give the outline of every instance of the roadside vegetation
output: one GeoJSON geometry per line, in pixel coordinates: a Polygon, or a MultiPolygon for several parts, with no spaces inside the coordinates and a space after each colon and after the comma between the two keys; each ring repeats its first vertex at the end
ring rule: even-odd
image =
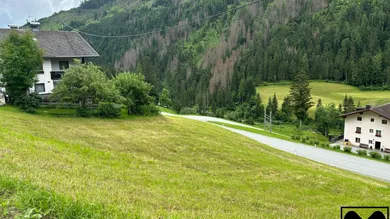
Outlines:
{"type": "Polygon", "coordinates": [[[281,217],[298,218],[331,218],[339,214],[339,207],[343,205],[378,205],[390,202],[389,184],[385,183],[287,154],[263,145],[239,135],[208,124],[179,118],[170,118],[161,116],[149,117],[134,117],[126,119],[73,118],[69,117],[63,118],[37,114],[28,114],[10,106],[0,108],[0,201],[5,204],[1,209],[2,213],[18,215],[28,213],[33,209],[33,213],[45,215],[49,218],[74,218],[78,216],[86,218],[132,218],[165,217],[192,218],[277,218],[281,217]]]}

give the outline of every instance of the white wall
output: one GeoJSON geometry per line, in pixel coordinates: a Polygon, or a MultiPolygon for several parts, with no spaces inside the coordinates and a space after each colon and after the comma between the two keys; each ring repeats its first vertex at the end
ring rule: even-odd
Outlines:
{"type": "Polygon", "coordinates": [[[3,93],[1,91],[0,94],[0,106],[6,105],[5,104],[5,97],[3,93]]]}
{"type": "Polygon", "coordinates": [[[388,120],[375,113],[371,112],[365,112],[362,114],[357,114],[349,116],[345,119],[344,139],[348,139],[351,144],[357,146],[361,143],[366,144],[375,149],[375,141],[381,142],[381,150],[386,148],[390,149],[390,120],[387,125],[382,124],[382,120],[388,120]],[[382,131],[382,137],[376,137],[376,130],[382,131]],[[361,127],[361,134],[356,133],[356,127],[361,127]],[[355,143],[355,138],[361,138],[360,143],[355,143]],[[362,121],[357,120],[358,117],[362,117],[362,121]],[[373,133],[369,133],[369,129],[373,129],[373,133]],[[369,140],[372,140],[373,144],[369,144],[369,140]],[[374,118],[374,122],[371,122],[371,118],[374,118]]]}
{"type": "MultiPolygon", "coordinates": [[[[56,58],[48,59],[50,58],[45,58],[43,62],[43,67],[44,73],[42,74],[37,74],[37,81],[39,81],[35,83],[44,83],[45,85],[45,92],[39,94],[46,94],[51,93],[54,88],[54,83],[52,79],[51,81],[51,71],[58,71],[60,70],[59,66],[59,62],[62,61],[67,61],[69,62],[69,66],[76,64],[75,63],[73,58],[56,58]]],[[[36,91],[34,85],[31,89],[32,92],[36,91]]]]}

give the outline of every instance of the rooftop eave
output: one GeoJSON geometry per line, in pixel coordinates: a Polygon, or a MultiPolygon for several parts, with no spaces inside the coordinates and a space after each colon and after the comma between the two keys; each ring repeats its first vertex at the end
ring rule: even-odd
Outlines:
{"type": "Polygon", "coordinates": [[[43,58],[96,58],[101,56],[99,55],[77,55],[61,56],[45,56],[44,54],[43,58]]]}

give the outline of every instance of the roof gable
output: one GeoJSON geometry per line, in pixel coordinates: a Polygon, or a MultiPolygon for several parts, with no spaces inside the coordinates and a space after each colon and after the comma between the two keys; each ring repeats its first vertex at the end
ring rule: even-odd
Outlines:
{"type": "MultiPolygon", "coordinates": [[[[55,58],[66,57],[71,58],[94,57],[98,57],[99,55],[85,40],[80,34],[76,32],[62,31],[36,31],[32,32],[36,39],[40,47],[44,52],[44,58],[55,58]]],[[[8,34],[13,30],[9,29],[0,29],[0,40],[8,36],[8,34]]],[[[29,30],[22,29],[18,29],[17,32],[24,33],[29,30]]]]}
{"type": "Polygon", "coordinates": [[[372,107],[367,107],[364,109],[359,110],[349,113],[343,115],[344,118],[349,116],[366,112],[372,112],[377,114],[385,118],[390,120],[390,103],[389,103],[387,104],[386,104],[371,108],[372,107]]]}

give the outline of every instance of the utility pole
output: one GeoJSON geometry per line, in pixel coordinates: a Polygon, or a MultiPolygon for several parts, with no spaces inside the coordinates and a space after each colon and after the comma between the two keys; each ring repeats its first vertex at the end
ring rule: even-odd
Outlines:
{"type": "Polygon", "coordinates": [[[264,129],[266,132],[267,128],[268,128],[270,132],[271,134],[272,132],[272,111],[270,111],[270,115],[267,115],[267,111],[265,106],[264,113],[264,129]]]}

